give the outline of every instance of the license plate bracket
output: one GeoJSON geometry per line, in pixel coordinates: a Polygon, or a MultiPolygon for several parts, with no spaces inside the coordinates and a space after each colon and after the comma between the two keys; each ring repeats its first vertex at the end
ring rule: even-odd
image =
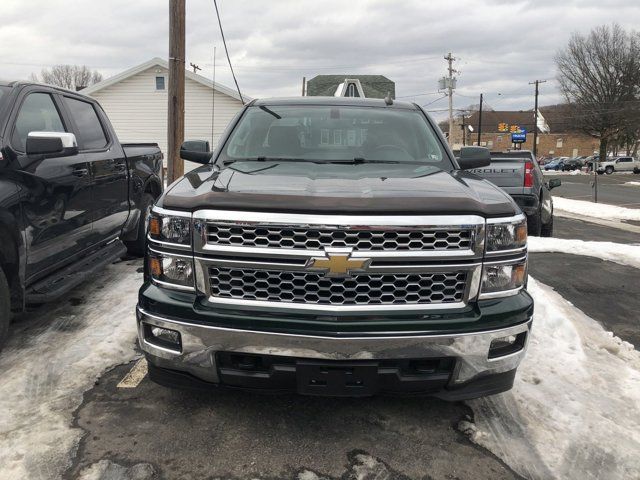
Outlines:
{"type": "Polygon", "coordinates": [[[378,389],[378,366],[376,362],[356,363],[343,362],[335,363],[308,361],[297,361],[296,366],[297,390],[299,394],[310,395],[341,396],[369,396],[375,394],[378,389]]]}

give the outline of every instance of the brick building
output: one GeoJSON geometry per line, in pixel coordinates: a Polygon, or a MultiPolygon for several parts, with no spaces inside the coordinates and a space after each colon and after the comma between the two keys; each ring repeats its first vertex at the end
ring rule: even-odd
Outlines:
{"type": "MultiPolygon", "coordinates": [[[[570,114],[564,105],[556,105],[539,108],[541,116],[538,123],[538,155],[547,157],[564,156],[570,157],[591,155],[598,152],[599,140],[580,131],[575,127],[570,114]]],[[[499,132],[499,124],[516,125],[527,130],[526,143],[520,144],[522,149],[533,150],[534,112],[530,111],[484,111],[482,118],[481,146],[485,146],[494,151],[517,148],[511,141],[511,132],[499,132]]],[[[472,115],[465,117],[464,121],[466,137],[463,142],[463,126],[461,117],[457,118],[453,135],[453,146],[455,150],[463,145],[477,145],[478,119],[478,113],[474,111],[472,115]],[[468,125],[472,125],[473,133],[468,129],[468,125]]],[[[445,133],[448,129],[448,122],[442,122],[441,127],[445,133]]]]}

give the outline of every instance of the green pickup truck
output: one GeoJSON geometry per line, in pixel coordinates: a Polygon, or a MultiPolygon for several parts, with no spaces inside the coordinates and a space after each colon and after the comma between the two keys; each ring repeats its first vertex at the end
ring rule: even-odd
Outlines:
{"type": "Polygon", "coordinates": [[[156,203],[149,218],[145,278],[137,305],[138,338],[147,358],[151,379],[166,386],[204,389],[226,387],[265,391],[291,391],[309,395],[364,396],[385,393],[433,395],[450,401],[499,393],[511,388],[517,368],[526,351],[534,304],[527,290],[527,220],[510,196],[488,181],[465,171],[489,165],[489,151],[479,147],[465,147],[456,160],[433,120],[418,105],[375,99],[305,97],[254,101],[247,105],[230,125],[213,153],[204,141],[185,142],[181,157],[204,164],[169,186],[156,203]]]}

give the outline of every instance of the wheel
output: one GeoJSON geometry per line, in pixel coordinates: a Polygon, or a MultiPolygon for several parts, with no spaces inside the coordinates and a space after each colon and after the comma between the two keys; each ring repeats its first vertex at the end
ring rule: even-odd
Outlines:
{"type": "Polygon", "coordinates": [[[536,213],[531,215],[528,215],[527,218],[528,236],[540,236],[541,234],[542,223],[541,216],[541,208],[539,207],[536,213]]]}
{"type": "Polygon", "coordinates": [[[634,174],[640,174],[640,168],[635,167],[633,171],[634,174]]]}
{"type": "Polygon", "coordinates": [[[10,319],[10,292],[8,283],[4,272],[0,268],[0,351],[8,336],[8,330],[10,319]]]}
{"type": "Polygon", "coordinates": [[[155,200],[153,196],[148,193],[144,193],[141,199],[140,206],[141,214],[138,222],[136,239],[125,243],[130,254],[136,256],[144,256],[146,245],[146,235],[148,216],[155,200]]]}
{"type": "Polygon", "coordinates": [[[605,173],[608,175],[612,174],[614,170],[615,169],[611,166],[607,166],[605,169],[605,173]]]}
{"type": "Polygon", "coordinates": [[[553,215],[552,215],[549,222],[548,223],[541,226],[541,236],[544,237],[552,237],[553,235],[553,215]]]}

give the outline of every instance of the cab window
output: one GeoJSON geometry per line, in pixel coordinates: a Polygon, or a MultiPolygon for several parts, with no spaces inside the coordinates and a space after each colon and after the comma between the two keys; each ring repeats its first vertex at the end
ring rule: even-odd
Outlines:
{"type": "Polygon", "coordinates": [[[26,152],[26,143],[27,137],[30,132],[64,132],[66,131],[59,113],[50,94],[44,93],[32,93],[27,96],[22,105],[16,119],[11,141],[13,148],[21,152],[26,152]]]}
{"type": "Polygon", "coordinates": [[[79,145],[82,150],[91,150],[104,148],[108,142],[103,128],[98,116],[92,103],[65,96],[65,102],[77,128],[77,140],[79,145]]]}

